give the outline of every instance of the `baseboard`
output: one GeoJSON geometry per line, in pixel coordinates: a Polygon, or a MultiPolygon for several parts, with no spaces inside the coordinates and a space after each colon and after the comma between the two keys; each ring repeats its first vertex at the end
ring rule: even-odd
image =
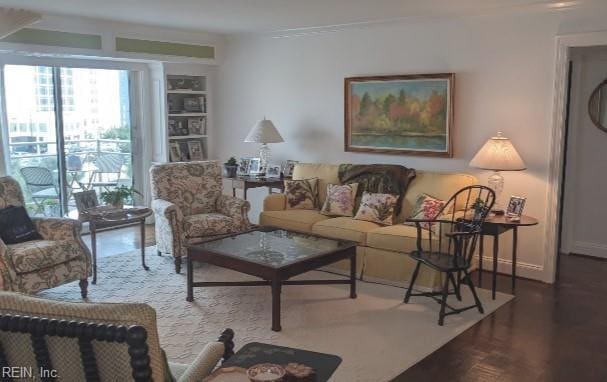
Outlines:
{"type": "MultiPolygon", "coordinates": [[[[544,281],[543,266],[519,261],[517,261],[516,270],[517,277],[521,277],[540,281],[544,281]]],[[[498,258],[498,273],[508,274],[508,275],[512,273],[512,260],[498,258]]],[[[491,271],[493,268],[493,257],[489,256],[483,256],[483,271],[491,271]]]]}
{"type": "Polygon", "coordinates": [[[607,259],[607,245],[602,244],[579,241],[575,241],[573,244],[570,252],[583,255],[588,256],[603,258],[607,259]]]}

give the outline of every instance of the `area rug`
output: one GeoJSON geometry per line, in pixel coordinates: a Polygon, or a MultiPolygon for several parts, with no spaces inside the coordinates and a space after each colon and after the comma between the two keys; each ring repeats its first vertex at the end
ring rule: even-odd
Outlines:
{"type": "MultiPolygon", "coordinates": [[[[194,359],[206,342],[213,341],[227,327],[234,328],[236,348],[250,342],[262,342],[339,355],[343,360],[331,381],[364,382],[378,382],[390,380],[449,341],[511,299],[512,295],[498,294],[496,300],[491,300],[489,290],[477,290],[485,308],[485,316],[474,310],[447,317],[443,328],[437,325],[439,305],[430,299],[414,296],[409,304],[403,304],[404,289],[375,283],[358,282],[358,299],[350,299],[347,285],[284,286],[282,294],[282,331],[277,333],[270,330],[271,310],[271,297],[269,287],[219,287],[195,289],[193,303],[186,302],[186,274],[175,275],[172,259],[168,256],[158,257],[154,248],[149,246],[147,260],[150,270],[146,271],[141,268],[138,251],[100,258],[98,264],[98,284],[89,286],[89,300],[93,302],[144,302],[157,310],[160,341],[171,361],[187,363],[194,359]]],[[[221,281],[248,280],[252,277],[205,264],[195,268],[194,280],[221,281]]],[[[77,282],[39,293],[44,298],[81,301],[77,282]]],[[[303,278],[334,278],[338,276],[319,271],[307,273],[303,278]]],[[[464,287],[462,304],[470,304],[473,298],[464,287]]]]}

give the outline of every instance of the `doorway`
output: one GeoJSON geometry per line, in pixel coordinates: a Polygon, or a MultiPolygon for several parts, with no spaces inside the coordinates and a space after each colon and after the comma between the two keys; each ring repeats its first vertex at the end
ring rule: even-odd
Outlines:
{"type": "Polygon", "coordinates": [[[562,204],[561,242],[559,252],[563,254],[572,254],[607,259],[607,237],[604,230],[604,218],[607,214],[607,205],[602,200],[607,191],[607,178],[603,176],[607,158],[607,88],[602,91],[600,86],[607,78],[607,46],[593,46],[589,47],[574,48],[570,49],[570,85],[566,140],[565,161],[562,204]]]}
{"type": "Polygon", "coordinates": [[[8,137],[6,159],[9,174],[19,181],[24,192],[27,210],[34,216],[55,216],[74,215],[75,209],[74,193],[94,190],[99,198],[102,192],[121,186],[133,187],[133,125],[131,121],[130,74],[128,70],[81,68],[30,65],[5,65],[3,69],[5,106],[8,137]]]}

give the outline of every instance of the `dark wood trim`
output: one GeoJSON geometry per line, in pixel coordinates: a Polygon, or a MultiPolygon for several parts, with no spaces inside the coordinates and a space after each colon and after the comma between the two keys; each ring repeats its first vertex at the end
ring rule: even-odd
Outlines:
{"type": "Polygon", "coordinates": [[[344,152],[355,152],[376,153],[396,155],[408,155],[452,158],[454,156],[453,143],[455,111],[454,107],[455,91],[455,73],[438,73],[434,74],[387,75],[373,76],[364,76],[348,77],[344,79],[344,152]],[[351,96],[351,82],[382,81],[409,80],[414,80],[416,79],[445,79],[449,81],[449,94],[448,131],[447,152],[388,149],[380,149],[353,147],[350,143],[351,130],[350,119],[350,107],[349,100],[351,96]]]}

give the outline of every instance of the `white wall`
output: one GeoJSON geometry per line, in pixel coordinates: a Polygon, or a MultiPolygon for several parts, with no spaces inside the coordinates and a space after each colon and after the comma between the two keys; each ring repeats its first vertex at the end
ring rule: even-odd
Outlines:
{"type": "Polygon", "coordinates": [[[589,98],[597,85],[607,78],[607,47],[577,49],[572,56],[573,64],[567,158],[567,170],[565,185],[565,198],[563,220],[563,244],[562,249],[564,253],[574,253],[607,258],[607,238],[605,234],[604,218],[607,214],[607,205],[601,202],[607,193],[607,180],[604,176],[606,161],[607,133],[598,129],[591,121],[588,111],[589,98]]]}
{"type": "MultiPolygon", "coordinates": [[[[505,173],[506,183],[504,195],[523,195],[528,198],[525,213],[540,218],[541,225],[520,230],[519,275],[546,280],[551,278],[542,273],[544,261],[544,237],[552,102],[554,82],[555,36],[560,32],[581,32],[580,24],[590,29],[607,29],[604,14],[594,14],[566,15],[558,13],[497,15],[450,20],[430,20],[346,30],[325,30],[320,33],[279,38],[263,37],[234,39],[227,44],[224,63],[220,68],[220,88],[217,144],[221,158],[255,154],[257,145],[241,143],[249,128],[264,115],[273,120],[287,142],[271,145],[276,162],[292,159],[309,162],[396,163],[423,170],[474,173],[484,183],[489,173],[468,168],[468,162],[484,142],[499,130],[512,139],[528,166],[527,172],[505,173]],[[456,72],[454,146],[455,155],[452,159],[348,153],[343,151],[343,77],[359,75],[430,73],[434,72],[456,72]]],[[[510,234],[501,239],[500,269],[508,272],[511,249],[510,234]]],[[[251,218],[256,219],[265,191],[249,192],[254,209],[251,218]]]]}

